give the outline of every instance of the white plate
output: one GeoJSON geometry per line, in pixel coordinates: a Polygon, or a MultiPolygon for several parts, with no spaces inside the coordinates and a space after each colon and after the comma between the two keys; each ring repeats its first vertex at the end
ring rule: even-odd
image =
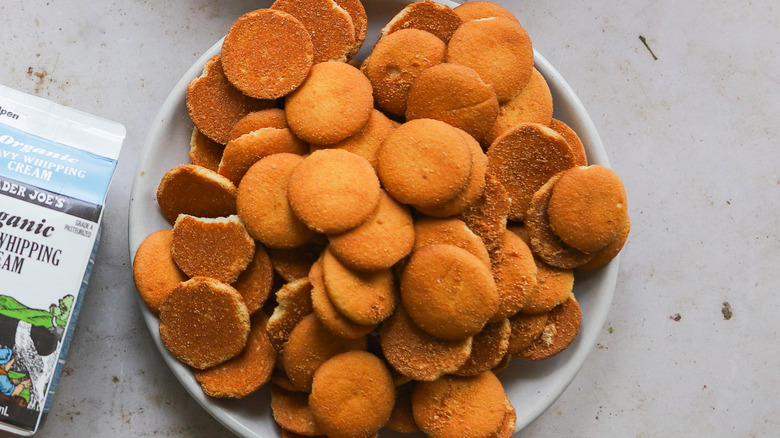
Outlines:
{"type": "MultiPolygon", "coordinates": [[[[573,379],[592,350],[603,327],[613,296],[618,271],[619,257],[600,270],[577,272],[574,291],[582,309],[582,324],[580,333],[568,349],[556,356],[540,362],[528,362],[513,358],[508,368],[498,374],[517,412],[516,430],[521,430],[552,405],[573,379]]],[[[188,161],[189,140],[193,126],[185,106],[185,92],[188,83],[200,74],[206,61],[222,49],[219,40],[187,71],[168,96],[151,126],[139,159],[133,185],[129,210],[129,248],[132,258],[143,239],[152,232],[171,226],[162,216],[155,201],[156,189],[164,173],[171,168],[188,161]]],[[[243,400],[220,400],[205,396],[189,368],[175,359],[163,345],[158,332],[158,320],[139,298],[142,314],[160,353],[180,382],[200,405],[227,428],[239,436],[265,438],[280,436],[280,431],[271,417],[268,390],[264,388],[243,400]]],[[[580,101],[562,77],[540,54],[535,52],[535,66],[547,80],[553,96],[555,112],[554,117],[565,122],[577,132],[584,144],[590,164],[609,165],[606,153],[593,123],[580,101]]],[[[372,25],[360,57],[369,52],[378,35],[379,28],[404,6],[405,2],[375,1],[365,3],[372,25]]],[[[388,431],[383,429],[382,436],[402,436],[388,431]]]]}

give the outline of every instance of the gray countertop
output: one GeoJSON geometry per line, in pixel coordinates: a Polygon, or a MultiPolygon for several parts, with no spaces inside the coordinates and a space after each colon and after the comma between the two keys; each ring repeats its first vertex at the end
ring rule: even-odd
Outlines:
{"type": "MultiPolygon", "coordinates": [[[[623,253],[614,301],[597,344],[579,374],[560,398],[519,436],[773,436],[780,425],[775,409],[780,403],[780,358],[776,352],[780,327],[780,123],[779,8],[774,1],[722,2],[708,0],[637,2],[578,2],[553,0],[545,2],[500,2],[518,16],[539,51],[557,68],[585,105],[601,135],[612,166],[622,178],[627,190],[633,229],[623,253]],[[728,303],[734,315],[723,318],[724,303],[728,303]]],[[[128,203],[135,166],[148,128],[164,99],[185,70],[224,33],[239,15],[268,3],[233,0],[105,1],[56,0],[0,1],[0,83],[125,124],[128,134],[105,209],[103,235],[96,265],[52,409],[40,437],[127,436],[226,436],[230,434],[188,396],[160,357],[143,322],[132,283],[127,234],[128,203]]]]}

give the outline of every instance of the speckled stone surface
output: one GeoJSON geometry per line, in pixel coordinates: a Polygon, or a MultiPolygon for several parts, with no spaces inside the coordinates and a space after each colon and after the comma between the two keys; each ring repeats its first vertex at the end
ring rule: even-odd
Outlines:
{"type": "MultiPolygon", "coordinates": [[[[775,436],[780,425],[775,409],[780,403],[780,361],[777,354],[780,306],[780,139],[779,8],[773,1],[725,2],[709,0],[638,2],[577,2],[554,0],[543,2],[499,2],[517,15],[540,52],[558,69],[581,99],[598,128],[613,168],[624,179],[633,228],[622,257],[615,298],[598,344],[571,385],[545,413],[518,435],[522,437],[577,436],[775,436]]],[[[180,75],[225,32],[236,17],[267,2],[199,0],[142,1],[6,0],[0,2],[0,83],[123,123],[129,132],[108,199],[100,252],[54,404],[40,437],[143,436],[229,437],[229,432],[190,399],[156,351],[140,313],[132,284],[127,239],[127,209],[134,168],[150,122],[180,75]]]]}

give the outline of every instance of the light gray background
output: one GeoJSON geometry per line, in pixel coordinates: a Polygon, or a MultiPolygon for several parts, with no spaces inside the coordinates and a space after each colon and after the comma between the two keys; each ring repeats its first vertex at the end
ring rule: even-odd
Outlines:
{"type": "MultiPolygon", "coordinates": [[[[780,233],[780,98],[780,10],[773,1],[731,2],[708,0],[635,2],[550,0],[543,2],[499,2],[517,15],[540,52],[558,69],[582,100],[598,128],[612,165],[626,184],[633,229],[623,254],[615,298],[598,344],[567,391],[519,436],[773,436],[780,425],[775,409],[780,405],[780,363],[777,351],[780,305],[780,233]],[[655,60],[638,38],[643,35],[659,59],[655,60]],[[726,321],[721,311],[727,301],[734,315],[726,321]]],[[[127,209],[134,168],[149,125],[170,89],[189,66],[226,31],[238,15],[269,3],[233,0],[102,1],[60,0],[1,0],[0,5],[0,83],[123,123],[129,132],[108,199],[99,257],[49,419],[40,437],[123,436],[225,436],[229,434],[187,395],[160,358],[142,321],[132,283],[127,246],[127,209]]]]}

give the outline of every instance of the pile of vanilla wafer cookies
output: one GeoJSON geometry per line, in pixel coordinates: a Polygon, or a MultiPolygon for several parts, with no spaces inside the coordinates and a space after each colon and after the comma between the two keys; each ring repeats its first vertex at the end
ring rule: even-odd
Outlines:
{"type": "Polygon", "coordinates": [[[383,29],[369,56],[360,63],[354,59],[366,38],[367,16],[360,0],[278,0],[269,8],[250,12],[235,20],[224,41],[221,54],[209,60],[187,89],[186,105],[194,125],[188,163],[172,168],[160,181],[156,202],[172,227],[150,234],[136,251],[133,267],[137,291],[158,319],[161,338],[173,356],[193,368],[195,377],[209,397],[241,398],[269,383],[271,409],[283,436],[373,437],[384,427],[401,432],[423,432],[429,436],[509,437],[514,433],[516,413],[496,376],[511,360],[543,360],[566,349],[580,330],[581,310],[573,294],[574,270],[603,267],[620,252],[629,232],[625,190],[617,174],[602,166],[588,165],[584,147],[573,129],[553,117],[553,100],[545,79],[535,68],[530,37],[507,9],[481,0],[452,8],[427,0],[408,4],[383,29]]]}

